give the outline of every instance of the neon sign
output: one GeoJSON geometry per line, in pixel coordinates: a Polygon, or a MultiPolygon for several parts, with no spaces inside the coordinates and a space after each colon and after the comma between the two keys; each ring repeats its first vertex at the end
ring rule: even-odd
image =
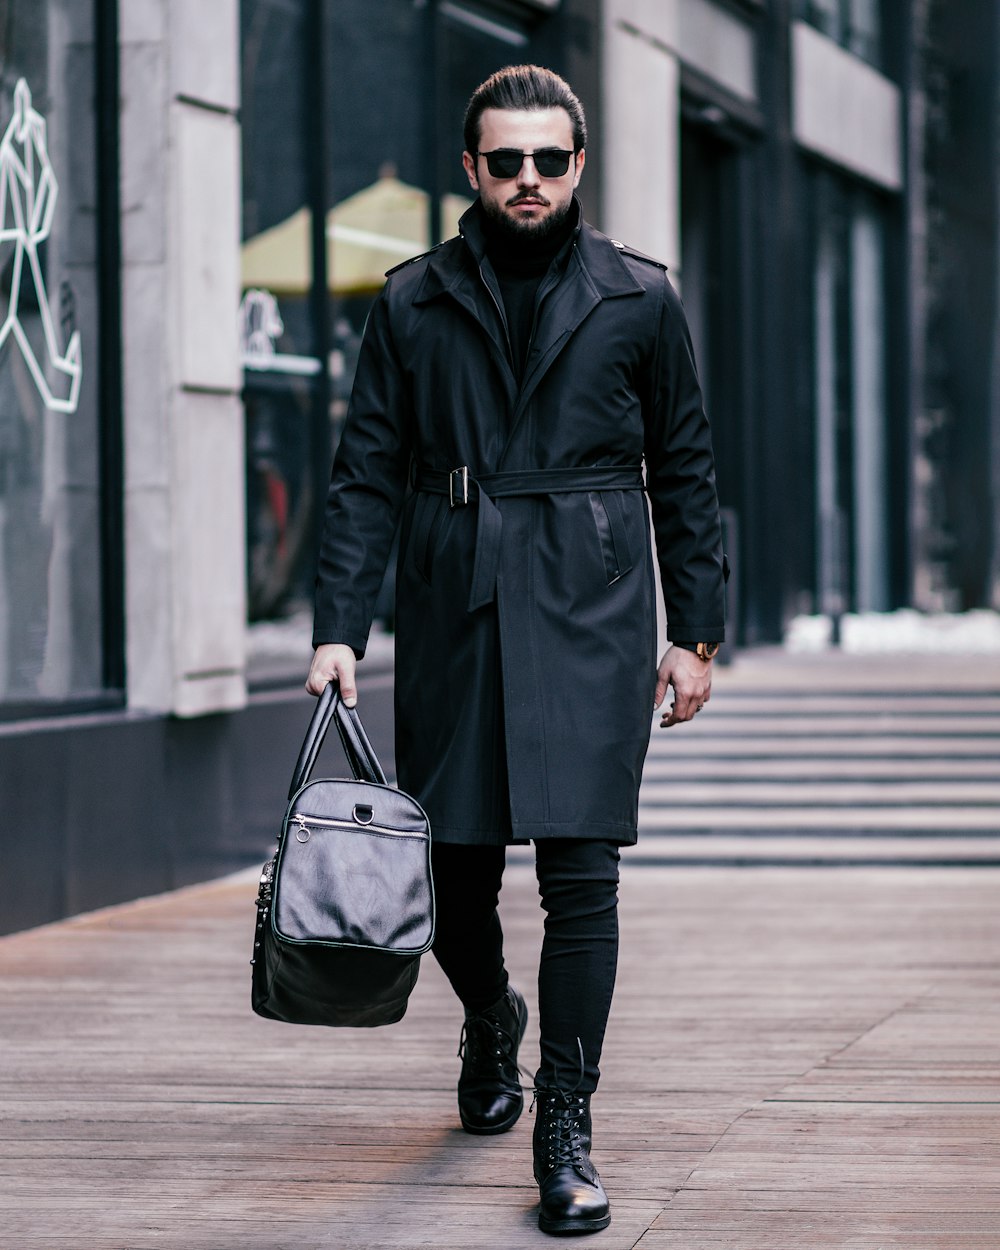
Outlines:
{"type": "Polygon", "coordinates": [[[48,156],[45,119],[32,106],[30,89],[22,77],[14,88],[14,114],[0,142],[0,262],[5,269],[10,266],[10,292],[7,312],[0,329],[0,349],[11,337],[18,346],[46,409],[72,414],[77,409],[82,373],[80,331],[73,331],[65,352],[61,354],[37,248],[50,234],[59,188],[48,156]],[[28,308],[37,303],[43,328],[46,362],[54,383],[62,383],[54,390],[19,318],[24,283],[34,286],[26,301],[28,308]],[[8,259],[6,247],[13,244],[13,257],[8,259]]]}

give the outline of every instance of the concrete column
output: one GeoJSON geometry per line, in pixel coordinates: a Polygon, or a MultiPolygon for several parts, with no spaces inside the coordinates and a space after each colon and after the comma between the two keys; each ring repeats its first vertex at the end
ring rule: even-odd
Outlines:
{"type": "MultiPolygon", "coordinates": [[[[677,55],[679,14],[677,0],[606,0],[604,11],[602,112],[603,130],[601,179],[603,228],[609,235],[662,261],[669,265],[676,286],[680,272],[679,170],[680,112],[679,89],[680,68],[677,55]]],[[[656,561],[658,654],[664,649],[666,622],[656,561]]]]}
{"type": "Polygon", "coordinates": [[[607,233],[667,263],[674,272],[680,268],[679,195],[679,81],[677,0],[606,0],[603,37],[604,55],[603,116],[602,219],[607,233]]]}
{"type": "Polygon", "coordinates": [[[129,706],[187,716],[239,707],[245,703],[245,507],[243,427],[237,331],[240,232],[239,31],[237,0],[132,0],[121,8],[121,129],[125,455],[127,684],[129,706]]]}

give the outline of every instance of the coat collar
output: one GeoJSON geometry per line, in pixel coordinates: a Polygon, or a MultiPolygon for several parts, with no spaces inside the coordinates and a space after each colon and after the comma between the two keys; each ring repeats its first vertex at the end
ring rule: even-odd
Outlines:
{"type": "Polygon", "coordinates": [[[455,300],[478,322],[487,336],[505,378],[510,414],[508,433],[497,469],[503,468],[506,457],[516,445],[516,436],[531,399],[545,375],[578,327],[603,300],[640,294],[645,290],[626,264],[613,241],[585,223],[581,212],[575,240],[562,272],[544,299],[519,389],[511,367],[499,291],[486,255],[479,214],[483,211],[477,201],[460,220],[460,238],[451,241],[430,256],[412,303],[420,306],[444,295],[455,300]]]}
{"type": "MultiPolygon", "coordinates": [[[[485,258],[485,243],[481,221],[482,208],[478,199],[463,215],[459,223],[460,236],[430,256],[422,279],[413,298],[415,305],[427,303],[443,293],[451,291],[469,274],[476,276],[485,258]]],[[[579,213],[573,249],[564,282],[574,271],[574,258],[597,296],[602,299],[641,293],[645,288],[633,275],[623,260],[620,250],[611,240],[584,221],[579,200],[573,197],[579,213]]]]}

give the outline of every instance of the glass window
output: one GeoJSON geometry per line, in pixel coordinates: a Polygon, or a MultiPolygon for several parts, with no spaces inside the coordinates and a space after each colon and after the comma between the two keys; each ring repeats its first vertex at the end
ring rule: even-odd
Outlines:
{"type": "Polygon", "coordinates": [[[886,256],[884,212],[873,196],[833,175],[817,171],[813,181],[815,246],[813,268],[814,413],[816,437],[817,551],[819,611],[835,616],[845,611],[884,611],[890,606],[889,534],[886,443],[888,420],[886,378],[887,311],[884,297],[886,256]]]}
{"type": "Polygon", "coordinates": [[[332,13],[328,43],[332,109],[330,119],[332,200],[328,233],[332,241],[330,279],[333,302],[333,351],[342,354],[343,368],[338,374],[336,417],[343,416],[353,377],[351,344],[360,337],[370,305],[383,284],[385,270],[422,252],[456,231],[458,218],[471,201],[467,182],[455,188],[450,167],[461,169],[461,103],[450,127],[442,126],[441,114],[453,89],[448,23],[434,5],[400,4],[397,0],[345,0],[332,13]],[[372,109],[369,84],[378,83],[379,107],[372,109]]]}
{"type": "Polygon", "coordinates": [[[841,45],[865,60],[877,66],[881,60],[881,0],[804,0],[802,11],[804,19],[841,45]]]}
{"type": "MultiPolygon", "coordinates": [[[[244,0],[241,7],[242,45],[243,237],[241,256],[243,295],[238,319],[243,357],[247,464],[247,579],[250,622],[263,622],[307,612],[312,574],[314,509],[311,447],[317,412],[325,403],[321,384],[323,353],[314,316],[313,172],[322,156],[316,149],[316,120],[310,109],[307,0],[244,0]]],[[[269,665],[265,634],[263,656],[255,652],[251,635],[252,667],[258,676],[269,665]]]]}
{"type": "Polygon", "coordinates": [[[0,491],[0,706],[93,698],[103,686],[103,644],[100,509],[99,295],[98,291],[94,12],[89,0],[8,0],[0,24],[0,491]]]}
{"type": "MultiPolygon", "coordinates": [[[[539,41],[550,33],[549,3],[522,5],[522,16],[505,15],[476,0],[441,0],[436,5],[404,0],[342,0],[322,7],[304,0],[242,0],[244,213],[242,334],[244,349],[247,436],[248,564],[251,681],[298,674],[308,656],[316,541],[330,461],[347,408],[365,319],[389,269],[452,235],[473,197],[461,166],[463,112],[472,90],[493,71],[514,60],[557,60],[539,41]],[[321,218],[323,247],[317,251],[316,218],[321,218]]],[[[393,560],[375,622],[391,626],[393,560]]]]}

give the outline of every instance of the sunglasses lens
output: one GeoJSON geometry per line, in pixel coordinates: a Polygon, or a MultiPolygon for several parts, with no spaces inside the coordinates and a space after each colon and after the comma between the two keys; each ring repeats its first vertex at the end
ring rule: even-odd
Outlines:
{"type": "MultiPolygon", "coordinates": [[[[489,172],[494,178],[511,179],[517,176],[521,168],[525,154],[515,150],[496,150],[484,154],[489,172]]],[[[563,150],[552,149],[533,153],[533,161],[539,175],[547,178],[563,176],[567,171],[572,152],[563,150]]]]}
{"type": "Polygon", "coordinates": [[[486,154],[487,165],[491,176],[497,178],[510,179],[516,177],[523,162],[523,156],[521,152],[502,151],[497,151],[486,154]]]}
{"type": "Polygon", "coordinates": [[[539,174],[544,177],[558,177],[564,175],[567,171],[571,154],[570,152],[558,150],[538,152],[534,154],[534,163],[539,174]]]}

